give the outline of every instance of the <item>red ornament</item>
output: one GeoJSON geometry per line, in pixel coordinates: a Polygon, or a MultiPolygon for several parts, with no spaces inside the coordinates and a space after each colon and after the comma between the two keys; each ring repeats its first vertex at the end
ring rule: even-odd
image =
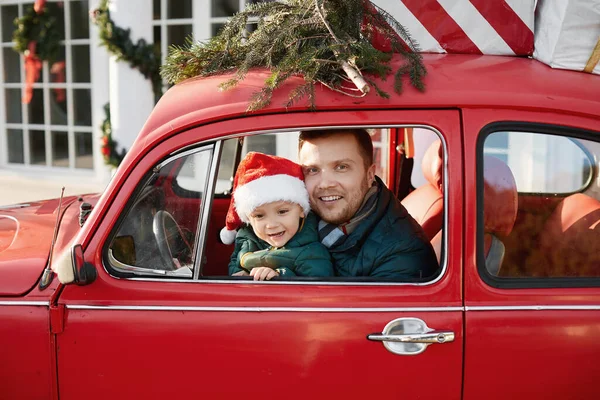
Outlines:
{"type": "Polygon", "coordinates": [[[44,8],[47,1],[48,0],[36,0],[34,4],[34,11],[38,14],[40,14],[43,9],[44,8]]]}

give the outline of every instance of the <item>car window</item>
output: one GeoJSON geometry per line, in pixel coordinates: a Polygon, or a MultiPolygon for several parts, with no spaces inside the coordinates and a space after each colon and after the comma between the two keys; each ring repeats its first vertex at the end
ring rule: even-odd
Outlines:
{"type": "Polygon", "coordinates": [[[598,177],[598,161],[600,157],[600,145],[589,136],[576,131],[544,129],[540,128],[541,132],[507,131],[494,132],[486,136],[481,149],[480,177],[478,185],[478,195],[480,200],[480,254],[479,258],[480,270],[484,275],[502,278],[588,278],[600,276],[600,181],[598,177]]]}
{"type": "MultiPolygon", "coordinates": [[[[234,249],[234,245],[226,245],[216,239],[219,235],[220,230],[224,227],[231,200],[232,182],[238,162],[250,151],[260,152],[286,158],[298,163],[298,140],[299,132],[292,131],[257,135],[249,135],[224,140],[217,175],[217,181],[211,206],[210,218],[201,276],[206,279],[228,279],[228,265],[234,249]]],[[[396,192],[399,183],[388,181],[392,175],[396,180],[405,179],[410,183],[413,157],[421,178],[423,175],[422,160],[430,147],[441,146],[440,138],[433,130],[422,128],[396,128],[367,128],[374,146],[374,163],[376,167],[376,175],[381,178],[385,185],[396,192]],[[393,135],[404,137],[405,130],[410,130],[416,142],[414,154],[410,153],[411,163],[393,163],[401,159],[406,159],[406,155],[400,146],[394,151],[390,151],[393,135]],[[395,175],[391,173],[392,164],[396,165],[395,175]],[[401,165],[408,169],[406,173],[400,171],[401,165]],[[395,161],[389,158],[396,157],[395,161]]],[[[422,178],[415,193],[410,196],[404,195],[398,198],[425,232],[424,241],[431,242],[439,261],[442,251],[443,223],[443,149],[439,147],[439,151],[431,152],[428,168],[428,180],[422,178]],[[429,204],[434,212],[427,213],[428,208],[425,203],[429,204]]]]}
{"type": "Polygon", "coordinates": [[[108,247],[108,264],[115,272],[139,275],[162,276],[174,276],[191,278],[195,259],[199,217],[207,181],[212,153],[210,148],[188,151],[183,154],[175,156],[155,166],[137,190],[118,226],[108,247]]]}
{"type": "Polygon", "coordinates": [[[486,138],[484,146],[484,155],[491,155],[500,159],[510,167],[515,179],[518,193],[541,193],[560,195],[584,191],[592,178],[593,157],[579,141],[575,139],[561,136],[523,132],[494,132],[486,138]]]}

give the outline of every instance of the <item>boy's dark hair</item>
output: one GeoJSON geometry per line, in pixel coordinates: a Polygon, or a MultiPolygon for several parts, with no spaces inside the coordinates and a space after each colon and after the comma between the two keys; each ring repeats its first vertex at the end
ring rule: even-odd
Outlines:
{"type": "Polygon", "coordinates": [[[305,141],[309,141],[313,139],[325,138],[341,134],[350,134],[355,138],[359,146],[359,150],[363,159],[366,168],[369,168],[373,163],[373,143],[370,135],[366,129],[358,128],[343,128],[339,129],[324,129],[305,131],[300,132],[298,144],[298,151],[300,151],[305,141]]]}

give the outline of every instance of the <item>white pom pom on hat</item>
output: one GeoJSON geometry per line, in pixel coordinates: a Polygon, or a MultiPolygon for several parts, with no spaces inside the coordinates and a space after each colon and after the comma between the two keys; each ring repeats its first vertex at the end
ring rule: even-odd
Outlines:
{"type": "Polygon", "coordinates": [[[301,166],[285,158],[250,151],[239,164],[234,180],[233,194],[226,218],[226,226],[220,231],[220,237],[223,243],[232,244],[235,240],[237,231],[243,222],[248,223],[248,215],[255,209],[261,205],[278,201],[286,201],[299,204],[303,210],[305,217],[310,210],[308,191],[307,193],[301,166]]]}

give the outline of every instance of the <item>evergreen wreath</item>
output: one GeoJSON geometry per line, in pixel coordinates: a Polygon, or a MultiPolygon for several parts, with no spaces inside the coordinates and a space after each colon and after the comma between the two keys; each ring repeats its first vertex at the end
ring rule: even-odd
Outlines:
{"type": "Polygon", "coordinates": [[[126,153],[125,148],[120,152],[117,151],[117,142],[112,139],[112,128],[110,116],[110,107],[108,102],[103,106],[105,113],[105,118],[101,126],[102,133],[101,144],[101,152],[105,164],[117,168],[123,159],[126,153]]]}
{"type": "Polygon", "coordinates": [[[29,104],[33,96],[33,84],[38,80],[42,67],[42,62],[45,61],[52,63],[58,58],[60,46],[60,35],[56,15],[63,12],[59,9],[61,5],[54,3],[46,4],[46,0],[37,0],[34,4],[26,9],[23,16],[14,20],[16,28],[13,33],[14,50],[24,55],[24,63],[26,72],[23,102],[29,104]]]}
{"type": "Polygon", "coordinates": [[[310,109],[315,107],[315,84],[320,83],[335,91],[354,97],[363,97],[373,88],[378,95],[388,99],[390,95],[377,86],[373,77],[386,78],[390,73],[394,72],[394,91],[401,94],[403,75],[409,75],[411,84],[419,90],[424,91],[422,79],[426,72],[417,44],[402,25],[387,12],[367,0],[288,0],[250,4],[242,11],[231,18],[218,35],[205,42],[193,42],[189,39],[186,46],[172,46],[165,65],[161,69],[162,76],[170,83],[177,83],[194,76],[207,76],[236,71],[235,75],[220,85],[223,90],[236,86],[252,67],[265,67],[270,69],[270,75],[265,81],[263,88],[251,97],[248,111],[258,110],[268,105],[273,92],[289,78],[295,75],[303,75],[304,83],[290,92],[286,108],[307,96],[310,109]],[[393,72],[389,64],[393,53],[400,53],[407,62],[393,72]],[[248,34],[246,27],[248,23],[258,19],[256,30],[248,34]]]}
{"type": "Polygon", "coordinates": [[[47,6],[53,6],[47,4],[42,7],[38,13],[33,5],[27,8],[23,16],[15,19],[14,23],[16,27],[13,34],[14,49],[19,53],[24,54],[29,51],[29,45],[31,41],[36,43],[36,56],[43,61],[53,61],[57,59],[59,53],[60,43],[60,35],[57,24],[57,19],[47,6]]]}
{"type": "Polygon", "coordinates": [[[145,78],[151,81],[154,94],[157,99],[162,95],[162,81],[160,75],[160,56],[157,52],[152,44],[148,44],[144,39],[140,39],[134,44],[131,38],[131,30],[118,27],[111,18],[108,6],[109,0],[102,0],[97,8],[91,12],[92,22],[99,27],[100,38],[103,45],[107,48],[110,53],[117,56],[117,60],[123,60],[129,63],[131,67],[139,70],[145,78]]]}

